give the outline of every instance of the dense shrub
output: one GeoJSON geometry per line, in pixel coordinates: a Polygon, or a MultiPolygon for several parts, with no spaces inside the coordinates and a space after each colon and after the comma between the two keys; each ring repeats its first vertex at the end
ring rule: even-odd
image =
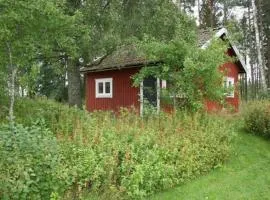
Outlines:
{"type": "Polygon", "coordinates": [[[255,134],[267,137],[270,137],[270,101],[255,101],[247,104],[244,112],[244,116],[245,126],[248,131],[255,134]]]}
{"type": "Polygon", "coordinates": [[[134,197],[139,198],[184,182],[207,172],[213,168],[218,166],[229,156],[229,142],[231,134],[231,129],[223,122],[216,119],[201,118],[201,116],[193,116],[193,118],[185,115],[177,116],[175,120],[170,116],[165,115],[158,118],[149,118],[147,122],[140,121],[137,117],[129,114],[124,113],[118,119],[114,126],[109,114],[103,119],[103,123],[97,119],[96,123],[101,125],[92,131],[95,133],[85,147],[90,149],[96,153],[87,154],[91,159],[83,159],[78,163],[80,166],[85,165],[84,174],[88,178],[87,183],[92,183],[93,188],[108,190],[112,188],[116,189],[121,192],[129,198],[134,197]],[[88,171],[86,167],[92,165],[88,171]],[[88,163],[82,162],[88,160],[88,163]],[[95,167],[93,165],[95,159],[95,167]]]}
{"type": "Polygon", "coordinates": [[[60,159],[58,146],[55,138],[50,131],[43,127],[39,124],[26,129],[20,125],[13,127],[2,125],[0,127],[0,199],[50,199],[50,195],[54,192],[60,193],[64,189],[60,171],[61,171],[60,159]]]}
{"type": "MultiPolygon", "coordinates": [[[[118,198],[141,198],[159,191],[185,182],[207,172],[212,169],[221,165],[229,154],[229,146],[232,130],[224,120],[204,115],[190,115],[181,113],[168,115],[163,113],[142,119],[135,114],[125,109],[116,117],[111,113],[98,112],[90,114],[85,111],[81,111],[46,100],[21,100],[16,106],[16,121],[28,125],[34,120],[43,119],[49,129],[54,132],[57,138],[59,151],[50,154],[56,155],[56,169],[48,172],[49,176],[55,173],[54,185],[66,189],[63,199],[74,199],[81,198],[84,192],[103,194],[105,199],[118,198]],[[58,161],[61,163],[61,177],[58,173],[58,161]],[[60,162],[58,157],[62,158],[60,162]]],[[[62,191],[56,189],[47,189],[46,196],[53,192],[62,195],[62,191]]],[[[48,151],[54,151],[53,144],[48,144],[43,156],[48,151]]],[[[50,180],[42,179],[43,184],[51,184],[50,180]]],[[[7,188],[3,193],[10,194],[12,188],[7,188]]],[[[43,162],[42,155],[40,160],[31,162],[43,162]]],[[[21,163],[27,158],[22,157],[21,163]]],[[[33,143],[40,143],[40,141],[33,141],[33,143]]],[[[36,176],[43,177],[43,173],[36,176]]],[[[19,174],[14,167],[13,171],[19,174]]]]}
{"type": "MultiPolygon", "coordinates": [[[[8,110],[8,98],[4,95],[2,95],[0,94],[0,118],[0,122],[5,120],[7,116],[8,110]]],[[[0,89],[0,93],[1,93],[2,92],[0,89]]]]}

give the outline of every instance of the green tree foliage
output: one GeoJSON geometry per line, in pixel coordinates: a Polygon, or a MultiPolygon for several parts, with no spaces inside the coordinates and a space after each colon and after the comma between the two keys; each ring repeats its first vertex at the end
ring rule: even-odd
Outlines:
{"type": "Polygon", "coordinates": [[[214,28],[220,26],[227,26],[230,21],[230,20],[234,19],[235,16],[231,13],[232,9],[236,6],[246,6],[249,0],[240,0],[242,1],[236,0],[201,0],[201,5],[199,10],[200,26],[204,28],[210,27],[214,28]]]}
{"type": "Polygon", "coordinates": [[[47,55],[53,54],[59,49],[53,49],[53,43],[58,47],[65,47],[74,51],[76,47],[72,46],[72,34],[67,34],[67,31],[72,31],[72,25],[77,18],[73,18],[65,16],[62,11],[62,3],[55,0],[45,1],[18,1],[0,1],[0,7],[3,12],[0,17],[1,23],[1,32],[0,36],[1,46],[1,65],[8,66],[9,62],[8,58],[7,47],[9,44],[11,51],[14,65],[21,66],[29,65],[40,53],[47,55]]]}
{"type": "Polygon", "coordinates": [[[121,37],[127,38],[131,37],[135,37],[141,40],[144,38],[144,34],[150,36],[159,40],[169,40],[173,37],[176,27],[179,15],[178,16],[179,11],[177,7],[170,1],[163,0],[147,1],[142,0],[134,1],[124,0],[122,8],[123,6],[122,13],[123,11],[122,24],[121,37]]]}
{"type": "Polygon", "coordinates": [[[201,23],[200,26],[204,28],[208,28],[209,27],[213,28],[217,27],[217,26],[219,22],[218,17],[220,17],[221,14],[220,9],[215,0],[205,0],[202,2],[202,6],[200,10],[200,18],[201,23]]]}
{"type": "MultiPolygon", "coordinates": [[[[142,37],[144,43],[143,48],[150,60],[163,61],[158,67],[147,67],[142,70],[140,74],[135,77],[135,85],[138,86],[145,76],[153,75],[162,79],[168,80],[175,85],[172,88],[174,95],[184,95],[188,100],[188,105],[190,108],[201,107],[203,99],[221,99],[223,93],[221,75],[218,71],[218,67],[227,59],[224,53],[226,50],[226,44],[212,44],[206,50],[199,49],[196,39],[196,31],[194,22],[185,15],[181,13],[175,5],[161,0],[151,6],[158,12],[154,12],[157,16],[153,14],[149,15],[145,14],[148,20],[147,23],[150,21],[153,26],[141,26],[140,29],[131,21],[126,21],[135,27],[128,28],[130,31],[135,30],[135,34],[140,40],[142,37]],[[140,32],[144,27],[147,29],[140,32]],[[164,30],[168,32],[163,32],[164,30]]],[[[140,22],[140,15],[137,14],[139,9],[133,11],[128,9],[128,15],[133,15],[132,19],[140,22]]],[[[131,8],[138,6],[139,2],[132,2],[131,8]]],[[[144,20],[139,24],[143,24],[144,20]]]]}
{"type": "Polygon", "coordinates": [[[33,82],[34,86],[33,84],[35,94],[40,95],[44,95],[50,99],[54,99],[60,102],[67,102],[68,97],[67,93],[66,80],[66,69],[61,62],[58,66],[57,64],[52,64],[48,62],[43,61],[42,65],[39,68],[39,73],[33,82]]]}
{"type": "Polygon", "coordinates": [[[76,53],[76,45],[74,45],[75,23],[78,19],[80,15],[69,17],[62,12],[63,5],[62,1],[53,0],[45,1],[20,1],[22,0],[14,1],[7,1],[1,0],[0,3],[1,14],[0,19],[1,24],[0,33],[0,54],[1,60],[0,62],[2,71],[9,75],[8,84],[8,90],[10,94],[10,118],[13,118],[13,109],[15,90],[15,84],[17,72],[21,70],[21,75],[24,75],[23,72],[27,72],[29,67],[38,64],[40,55],[49,57],[54,56],[61,52],[60,50],[64,48],[68,53],[72,55],[76,53]]]}
{"type": "Polygon", "coordinates": [[[160,61],[157,66],[151,67],[146,67],[141,70],[139,74],[134,77],[135,81],[135,85],[139,85],[142,80],[146,77],[151,76],[166,80],[170,83],[169,90],[170,96],[180,97],[178,96],[184,97],[186,102],[185,107],[195,110],[202,108],[204,100],[208,99],[222,101],[224,94],[224,89],[222,83],[223,74],[219,71],[219,67],[230,59],[224,52],[226,52],[227,46],[226,42],[215,40],[206,48],[200,48],[197,43],[196,30],[192,22],[187,17],[185,23],[183,23],[183,18],[174,39],[169,42],[158,42],[150,39],[144,42],[142,46],[143,50],[150,60],[160,61]]]}

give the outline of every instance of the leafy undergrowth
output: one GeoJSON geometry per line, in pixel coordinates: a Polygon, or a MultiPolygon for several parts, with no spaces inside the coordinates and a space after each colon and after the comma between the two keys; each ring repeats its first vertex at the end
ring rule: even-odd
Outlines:
{"type": "Polygon", "coordinates": [[[244,115],[245,128],[248,132],[268,138],[270,138],[270,102],[269,100],[266,100],[262,101],[252,101],[248,103],[245,107],[244,111],[244,115]]]}
{"type": "Polygon", "coordinates": [[[110,199],[131,198],[140,199],[159,191],[173,187],[205,174],[214,168],[220,167],[223,162],[229,157],[230,143],[233,131],[225,120],[215,117],[197,114],[193,115],[179,113],[175,115],[160,114],[159,116],[149,116],[143,119],[128,110],[123,110],[117,117],[110,113],[96,113],[90,114],[85,111],[80,111],[51,101],[37,99],[35,100],[22,100],[18,101],[15,108],[16,122],[31,128],[15,128],[20,135],[25,135],[25,137],[15,137],[7,143],[5,139],[7,134],[12,134],[13,129],[8,129],[4,126],[0,127],[0,132],[4,138],[0,143],[2,152],[8,162],[14,162],[9,157],[22,157],[25,150],[32,160],[20,159],[15,165],[22,170],[17,173],[16,168],[12,168],[16,177],[11,176],[8,165],[1,163],[5,167],[0,170],[1,176],[9,175],[8,179],[3,179],[2,184],[10,183],[4,191],[0,191],[0,195],[8,194],[11,199],[27,199],[38,194],[45,194],[36,199],[48,199],[52,198],[75,199],[83,198],[84,194],[93,194],[99,198],[110,199]],[[58,156],[54,159],[50,150],[50,145],[38,147],[35,143],[45,144],[53,141],[53,154],[58,156]],[[49,171],[44,174],[41,169],[45,166],[49,166],[49,171]],[[45,187],[38,187],[39,180],[44,180],[45,187]],[[41,176],[50,177],[52,173],[56,179],[50,182],[50,178],[44,178],[41,176]],[[27,146],[21,144],[28,140],[27,146]],[[16,181],[20,180],[20,188],[16,181]],[[33,191],[32,183],[36,186],[33,191]],[[46,130],[47,137],[42,130],[46,130]],[[43,160],[37,159],[39,155],[43,160]],[[30,151],[33,147],[36,151],[30,151]],[[28,175],[29,169],[32,173],[28,175]],[[31,134],[24,133],[29,131],[31,134]],[[49,133],[53,132],[54,136],[49,133]]]}
{"type": "Polygon", "coordinates": [[[209,174],[177,188],[168,190],[162,193],[159,193],[147,199],[154,200],[167,200],[190,199],[199,200],[203,199],[214,200],[218,199],[221,200],[228,200],[232,199],[236,200],[245,199],[250,200],[265,199],[269,199],[270,189],[270,172],[269,168],[270,164],[270,141],[246,133],[242,131],[238,132],[235,138],[233,146],[234,156],[231,156],[230,160],[225,163],[221,168],[215,170],[209,174]]]}

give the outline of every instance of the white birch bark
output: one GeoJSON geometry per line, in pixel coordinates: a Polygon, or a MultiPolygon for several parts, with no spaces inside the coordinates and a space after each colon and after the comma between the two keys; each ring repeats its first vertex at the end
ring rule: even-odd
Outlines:
{"type": "Polygon", "coordinates": [[[10,46],[8,42],[7,44],[7,48],[9,57],[9,62],[10,74],[8,82],[8,88],[10,100],[9,111],[9,120],[12,124],[13,122],[15,117],[14,116],[14,111],[15,93],[15,83],[16,73],[17,71],[13,64],[12,51],[10,46]]]}
{"type": "Polygon", "coordinates": [[[143,90],[143,80],[140,84],[140,116],[143,117],[143,114],[144,110],[143,112],[144,107],[144,103],[143,90]]]}
{"type": "Polygon", "coordinates": [[[176,0],[175,2],[177,6],[180,11],[182,10],[181,0],[176,0]]]}
{"type": "Polygon", "coordinates": [[[255,32],[256,42],[256,46],[258,57],[258,63],[260,70],[261,82],[263,91],[266,91],[267,89],[267,87],[265,77],[265,69],[262,54],[261,47],[261,43],[259,30],[258,23],[257,14],[257,10],[255,2],[255,0],[252,0],[252,6],[253,12],[254,24],[255,32]]]}
{"type": "Polygon", "coordinates": [[[200,0],[197,0],[197,9],[198,15],[197,13],[198,17],[198,20],[197,18],[198,24],[199,27],[201,25],[201,21],[200,10],[201,3],[200,0]]]}

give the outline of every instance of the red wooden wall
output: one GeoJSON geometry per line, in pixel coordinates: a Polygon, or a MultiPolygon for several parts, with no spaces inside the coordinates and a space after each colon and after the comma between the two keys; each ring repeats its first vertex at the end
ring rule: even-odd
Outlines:
{"type": "Polygon", "coordinates": [[[130,68],[128,69],[117,70],[109,71],[97,72],[93,72],[85,74],[86,78],[86,107],[88,111],[103,110],[111,110],[117,112],[122,107],[134,107],[139,110],[139,88],[133,87],[132,82],[131,76],[138,72],[141,68],[130,68]],[[95,80],[101,78],[113,78],[113,98],[96,98],[95,87],[95,80]]]}
{"type": "MultiPolygon", "coordinates": [[[[227,63],[226,63],[222,66],[220,68],[221,71],[224,72],[225,76],[234,78],[234,87],[235,85],[234,93],[234,97],[226,97],[226,99],[225,99],[228,109],[232,109],[237,112],[239,109],[239,101],[240,101],[238,89],[239,79],[238,81],[239,68],[236,63],[229,62],[227,63]]],[[[222,109],[221,105],[219,105],[215,102],[211,101],[206,101],[206,107],[208,111],[218,111],[222,109]]]]}

